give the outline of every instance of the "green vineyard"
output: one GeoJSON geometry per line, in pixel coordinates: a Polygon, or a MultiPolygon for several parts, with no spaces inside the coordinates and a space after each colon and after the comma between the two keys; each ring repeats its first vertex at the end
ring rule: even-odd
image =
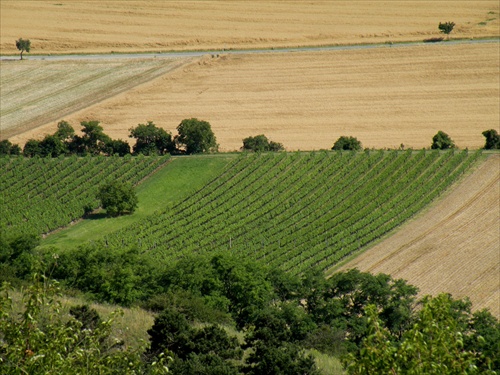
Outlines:
{"type": "Polygon", "coordinates": [[[69,224],[70,222],[83,216],[86,210],[91,210],[98,207],[99,203],[96,197],[97,190],[101,184],[115,180],[123,181],[136,184],[170,159],[167,157],[79,157],[74,156],[57,158],[26,158],[22,157],[0,158],[0,168],[2,172],[0,179],[0,205],[2,209],[0,217],[0,226],[2,233],[25,234],[43,234],[69,224]]]}
{"type": "Polygon", "coordinates": [[[107,236],[102,241],[102,246],[119,247],[137,246],[143,254],[161,262],[171,262],[190,254],[203,254],[218,251],[229,251],[242,257],[249,257],[293,273],[300,273],[313,266],[326,269],[402,224],[437,197],[464,173],[480,157],[480,152],[456,151],[444,152],[423,150],[418,152],[410,151],[367,151],[362,153],[342,152],[244,154],[235,158],[220,175],[187,199],[107,236]]]}

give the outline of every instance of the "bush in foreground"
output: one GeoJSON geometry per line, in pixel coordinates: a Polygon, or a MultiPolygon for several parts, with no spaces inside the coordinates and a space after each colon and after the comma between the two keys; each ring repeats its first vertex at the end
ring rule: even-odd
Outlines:
{"type": "Polygon", "coordinates": [[[433,149],[438,149],[442,150],[455,148],[455,146],[454,142],[449,135],[445,133],[442,131],[438,131],[438,133],[433,137],[432,142],[433,140],[431,147],[433,149]]]}

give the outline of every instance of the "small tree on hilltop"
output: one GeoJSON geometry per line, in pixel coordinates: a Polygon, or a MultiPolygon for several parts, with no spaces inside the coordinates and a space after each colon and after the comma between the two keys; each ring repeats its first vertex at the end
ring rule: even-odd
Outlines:
{"type": "Polygon", "coordinates": [[[211,128],[211,125],[206,121],[199,120],[195,118],[185,119],[177,126],[178,135],[174,137],[177,145],[185,149],[186,154],[202,153],[207,152],[215,152],[218,150],[218,146],[216,142],[216,138],[211,128]]]}
{"type": "Polygon", "coordinates": [[[442,23],[440,22],[438,27],[441,32],[447,35],[448,39],[449,37],[449,35],[452,31],[455,25],[455,23],[453,22],[448,22],[442,23]]]}
{"type": "Polygon", "coordinates": [[[431,146],[432,149],[442,149],[440,150],[455,148],[455,145],[452,139],[451,139],[449,135],[441,131],[437,131],[439,132],[432,138],[433,142],[431,146]]]}
{"type": "Polygon", "coordinates": [[[30,52],[31,43],[29,39],[23,40],[21,37],[20,39],[16,41],[16,46],[19,51],[21,51],[20,54],[20,59],[23,60],[23,52],[30,52]]]}
{"type": "Polygon", "coordinates": [[[341,136],[334,144],[332,148],[332,150],[347,150],[358,151],[362,150],[362,146],[361,142],[354,137],[341,136]]]}
{"type": "Polygon", "coordinates": [[[491,129],[483,132],[482,135],[486,138],[486,142],[484,148],[485,149],[500,149],[500,136],[496,130],[495,129],[491,129]]]}
{"type": "Polygon", "coordinates": [[[126,212],[134,212],[137,207],[138,199],[136,194],[133,188],[130,184],[126,184],[115,181],[100,187],[98,192],[97,197],[101,202],[101,206],[105,209],[110,216],[117,216],[126,212]]]}

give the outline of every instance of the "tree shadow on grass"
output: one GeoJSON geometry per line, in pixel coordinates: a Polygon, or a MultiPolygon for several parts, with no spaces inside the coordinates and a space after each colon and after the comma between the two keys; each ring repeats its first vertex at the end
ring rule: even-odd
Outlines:
{"type": "Polygon", "coordinates": [[[83,218],[86,220],[98,220],[110,217],[106,212],[100,212],[96,213],[92,213],[88,214],[83,218]]]}

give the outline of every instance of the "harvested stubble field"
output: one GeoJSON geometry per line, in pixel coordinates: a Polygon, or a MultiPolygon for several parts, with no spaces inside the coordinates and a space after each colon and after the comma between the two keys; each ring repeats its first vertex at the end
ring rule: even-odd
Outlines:
{"type": "Polygon", "coordinates": [[[16,54],[15,40],[21,37],[31,39],[33,46],[32,53],[71,53],[180,50],[206,49],[279,47],[311,45],[326,45],[417,40],[439,37],[438,23],[446,21],[454,21],[456,26],[451,35],[455,38],[466,38],[499,35],[499,4],[497,0],[479,1],[436,1],[402,0],[386,2],[378,1],[160,1],[121,1],[39,0],[33,1],[1,0],[0,5],[0,54],[16,54]]]}
{"type": "Polygon", "coordinates": [[[186,60],[150,59],[146,60],[84,61],[25,61],[20,64],[16,61],[0,61],[0,108],[1,138],[8,138],[13,135],[59,119],[78,110],[89,106],[159,76],[185,63],[186,60]]]}
{"type": "Polygon", "coordinates": [[[421,295],[448,292],[457,298],[470,297],[474,309],[489,308],[493,315],[500,318],[500,234],[499,230],[500,216],[500,155],[493,155],[455,189],[427,212],[413,221],[408,223],[398,232],[344,265],[342,269],[356,268],[374,273],[387,273],[396,278],[402,278],[419,287],[421,295]]]}
{"type": "MultiPolygon", "coordinates": [[[[172,132],[182,119],[192,117],[203,119],[211,123],[222,151],[238,150],[242,145],[242,139],[251,135],[266,134],[270,139],[283,143],[287,150],[329,149],[340,135],[355,135],[367,148],[397,148],[402,144],[415,148],[429,147],[433,136],[438,130],[447,131],[459,147],[479,148],[484,145],[483,130],[499,127],[500,115],[499,43],[492,43],[390,47],[342,51],[224,55],[218,58],[206,56],[198,61],[65,118],[77,127],[81,120],[98,119],[111,137],[126,139],[130,128],[149,119],[172,132]]],[[[11,139],[23,144],[29,138],[38,138],[55,130],[56,121],[11,139]]]]}

